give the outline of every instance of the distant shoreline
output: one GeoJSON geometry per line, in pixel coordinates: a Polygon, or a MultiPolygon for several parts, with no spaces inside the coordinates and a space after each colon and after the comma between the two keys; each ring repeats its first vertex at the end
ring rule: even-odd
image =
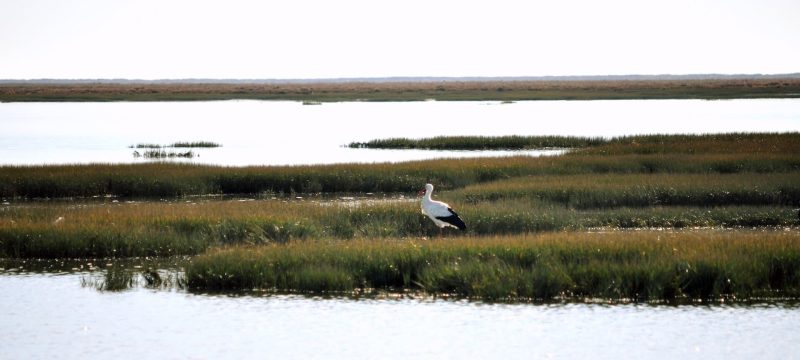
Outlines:
{"type": "Polygon", "coordinates": [[[313,84],[336,83],[386,83],[409,82],[484,82],[507,81],[643,81],[666,80],[717,80],[800,79],[800,72],[781,74],[662,74],[658,75],[648,74],[612,75],[560,75],[538,76],[469,76],[457,77],[415,76],[377,77],[306,78],[289,78],[285,79],[275,78],[255,79],[233,78],[175,78],[153,79],[109,78],[78,78],[74,79],[56,78],[12,79],[0,79],[0,85],[5,84],[86,84],[90,83],[121,84],[266,84],[313,84]]]}
{"type": "Polygon", "coordinates": [[[417,101],[428,100],[457,101],[594,100],[627,99],[725,99],[748,98],[800,98],[800,73],[777,75],[648,75],[611,76],[447,78],[443,77],[353,78],[332,79],[242,80],[189,79],[165,80],[90,79],[69,80],[49,79],[25,80],[0,80],[0,102],[70,102],[93,101],[186,101],[251,99],[256,100],[284,100],[330,102],[339,101],[417,101]]]}

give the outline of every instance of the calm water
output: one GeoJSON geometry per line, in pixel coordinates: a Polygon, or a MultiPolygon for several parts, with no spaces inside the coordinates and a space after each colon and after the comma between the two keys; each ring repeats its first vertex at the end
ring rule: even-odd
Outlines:
{"type": "Polygon", "coordinates": [[[91,359],[100,358],[133,359],[155,358],[164,359],[273,358],[288,359],[327,358],[404,358],[464,359],[599,358],[790,359],[800,357],[800,308],[784,305],[732,306],[676,306],[562,304],[550,305],[512,304],[488,304],[464,301],[419,299],[385,300],[324,299],[295,296],[216,296],[140,288],[119,292],[101,292],[81,285],[82,274],[0,275],[0,359],[35,359],[40,358],[91,359]]]}
{"type": "MultiPolygon", "coordinates": [[[[64,358],[69,359],[119,358],[208,359],[225,358],[521,358],[736,358],[787,359],[800,357],[800,307],[784,305],[729,306],[667,306],[560,304],[554,305],[502,304],[416,299],[388,300],[318,299],[295,296],[210,296],[179,291],[138,288],[120,292],[102,292],[80,285],[87,275],[68,272],[15,274],[0,271],[0,359],[64,358]]],[[[370,150],[341,148],[344,143],[391,137],[425,137],[443,135],[564,135],[609,136],[652,133],[713,133],[739,131],[800,131],[800,99],[786,100],[753,100],[545,101],[508,104],[477,102],[338,103],[307,107],[295,102],[253,101],[119,103],[0,103],[0,164],[134,162],[130,144],[204,140],[222,143],[222,148],[196,150],[201,154],[191,162],[230,165],[293,164],[398,161],[448,156],[493,156],[499,153],[370,150]]]]}
{"type": "MultiPolygon", "coordinates": [[[[201,155],[191,162],[227,165],[261,165],[399,161],[443,157],[510,155],[514,153],[441,151],[371,150],[342,148],[344,144],[378,138],[401,137],[418,138],[445,135],[558,135],[611,136],[654,133],[711,133],[742,131],[800,131],[800,99],[759,99],[714,101],[692,100],[539,101],[532,101],[503,104],[496,102],[402,102],[393,103],[347,102],[307,106],[298,102],[276,101],[142,102],[79,103],[0,103],[0,164],[86,163],[91,162],[134,162],[132,144],[145,143],[167,144],[179,141],[211,141],[223,144],[221,148],[195,150],[201,155]]],[[[527,155],[550,155],[558,152],[527,152],[527,155]]]]}

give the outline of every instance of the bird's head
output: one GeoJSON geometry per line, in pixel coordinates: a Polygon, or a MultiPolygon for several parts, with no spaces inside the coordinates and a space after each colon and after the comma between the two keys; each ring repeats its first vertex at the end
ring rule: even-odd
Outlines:
{"type": "Polygon", "coordinates": [[[425,187],[418,192],[418,196],[423,196],[427,193],[429,193],[433,191],[433,185],[431,184],[426,184],[425,187]]]}

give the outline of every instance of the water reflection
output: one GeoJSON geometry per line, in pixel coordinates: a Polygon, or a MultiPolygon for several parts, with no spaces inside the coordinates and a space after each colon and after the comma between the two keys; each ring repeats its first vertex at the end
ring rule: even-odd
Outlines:
{"type": "Polygon", "coordinates": [[[0,338],[5,344],[2,356],[12,358],[280,358],[301,359],[323,356],[327,358],[637,358],[788,358],[800,352],[800,336],[796,330],[800,315],[800,307],[778,303],[749,306],[672,306],[580,304],[573,303],[544,305],[485,303],[460,300],[422,299],[354,299],[343,297],[322,298],[293,295],[204,295],[139,287],[124,291],[99,291],[77,285],[85,273],[78,272],[59,275],[30,273],[22,276],[0,275],[0,338]]]}
{"type": "Polygon", "coordinates": [[[86,287],[94,288],[99,291],[121,291],[142,288],[158,290],[182,290],[186,289],[186,281],[183,271],[176,269],[155,269],[151,268],[143,269],[135,267],[133,268],[126,268],[122,266],[113,266],[102,271],[82,275],[81,280],[81,286],[86,287]]]}
{"type": "Polygon", "coordinates": [[[613,306],[628,305],[665,306],[736,306],[748,307],[777,306],[789,308],[800,308],[800,302],[794,299],[766,298],[737,299],[733,301],[725,298],[699,301],[677,300],[673,302],[653,301],[643,303],[628,299],[578,298],[558,298],[546,301],[527,299],[489,301],[478,299],[468,299],[446,294],[428,294],[416,289],[397,290],[373,289],[361,289],[345,293],[332,292],[318,293],[289,293],[263,289],[212,292],[188,289],[185,268],[191,260],[191,256],[177,256],[164,258],[150,257],[132,258],[83,259],[0,259],[0,276],[11,276],[21,278],[29,278],[61,276],[75,278],[75,287],[95,289],[99,292],[115,292],[145,289],[184,293],[197,295],[262,298],[267,297],[294,296],[311,299],[333,299],[358,301],[369,300],[381,301],[386,300],[410,300],[426,302],[437,301],[463,302],[480,305],[509,304],[531,304],[543,306],[560,306],[574,304],[613,306]]]}

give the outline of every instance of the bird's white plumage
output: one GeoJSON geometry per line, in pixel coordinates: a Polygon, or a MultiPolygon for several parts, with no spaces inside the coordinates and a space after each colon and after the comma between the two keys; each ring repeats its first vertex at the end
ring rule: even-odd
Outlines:
{"type": "Polygon", "coordinates": [[[429,217],[438,227],[443,228],[448,226],[455,227],[456,226],[437,218],[446,218],[455,215],[448,204],[440,201],[432,200],[431,196],[433,189],[433,184],[426,184],[424,194],[421,203],[421,207],[422,213],[429,217]]]}

